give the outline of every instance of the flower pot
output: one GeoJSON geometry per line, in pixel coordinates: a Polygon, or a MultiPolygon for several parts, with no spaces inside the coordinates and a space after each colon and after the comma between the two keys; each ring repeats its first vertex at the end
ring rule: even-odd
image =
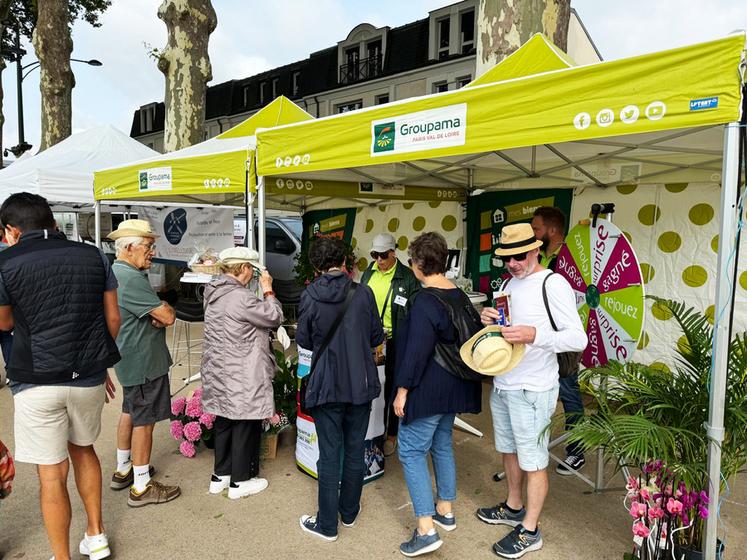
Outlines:
{"type": "MultiPolygon", "coordinates": [[[[674,546],[674,556],[676,560],[703,560],[706,556],[699,550],[695,550],[677,545],[674,546]]],[[[717,560],[721,560],[724,549],[723,544],[719,539],[717,542],[717,552],[716,556],[717,560]]]]}
{"type": "Polygon", "coordinates": [[[277,454],[278,434],[266,434],[261,437],[260,456],[261,459],[272,459],[276,458],[277,454]]]}
{"type": "Polygon", "coordinates": [[[295,446],[296,440],[296,430],[295,426],[289,426],[278,433],[278,446],[282,448],[295,446]]]}

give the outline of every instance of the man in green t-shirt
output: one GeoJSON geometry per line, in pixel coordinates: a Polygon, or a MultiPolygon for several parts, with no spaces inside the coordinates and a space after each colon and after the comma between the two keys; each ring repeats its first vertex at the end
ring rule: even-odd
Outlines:
{"type": "Polygon", "coordinates": [[[150,465],[153,430],[157,422],[169,419],[171,410],[170,386],[168,372],[172,362],[166,342],[165,328],[175,322],[175,313],[172,307],[160,300],[148,281],[147,272],[155,252],[155,234],[146,220],[124,220],[109,237],[115,241],[116,259],[112,268],[119,283],[118,300],[122,324],[116,340],[122,359],[114,368],[123,389],[123,405],[117,433],[117,467],[110,484],[111,489],[119,490],[129,487],[128,506],[135,507],[168,502],[180,496],[180,486],[168,486],[151,479],[153,471],[150,465]]]}
{"type": "Polygon", "coordinates": [[[398,260],[396,254],[396,241],[391,234],[379,234],[374,237],[370,254],[372,262],[361,277],[361,283],[369,286],[373,291],[378,311],[387,337],[386,346],[385,378],[384,395],[387,438],[384,444],[384,453],[387,457],[395,451],[399,421],[391,406],[396,355],[395,344],[397,329],[407,314],[407,302],[421,287],[412,270],[398,260]]]}

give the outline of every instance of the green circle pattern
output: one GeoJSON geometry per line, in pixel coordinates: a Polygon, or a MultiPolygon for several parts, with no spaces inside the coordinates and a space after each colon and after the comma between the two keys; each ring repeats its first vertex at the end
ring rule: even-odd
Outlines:
{"type": "Polygon", "coordinates": [[[650,342],[650,338],[648,334],[644,331],[641,335],[640,339],[637,345],[637,349],[642,350],[646,348],[649,344],[650,342]]]}
{"type": "Polygon", "coordinates": [[[437,208],[441,205],[441,201],[431,201],[428,203],[431,208],[437,208]]]}
{"type": "Polygon", "coordinates": [[[403,203],[403,207],[405,210],[409,210],[413,208],[414,207],[414,203],[410,202],[406,203],[403,203]]]}
{"type": "Polygon", "coordinates": [[[718,233],[717,235],[716,235],[712,238],[711,243],[711,249],[712,249],[714,253],[718,253],[719,237],[718,233]]]}
{"type": "Polygon", "coordinates": [[[652,306],[651,312],[653,316],[657,319],[661,321],[665,321],[669,320],[672,316],[672,312],[667,308],[658,302],[655,302],[652,306]]]}
{"type": "Polygon", "coordinates": [[[357,264],[357,268],[360,272],[364,272],[368,265],[368,263],[367,258],[363,257],[358,260],[357,264]]]}
{"type": "Polygon", "coordinates": [[[689,218],[692,223],[698,226],[703,226],[710,222],[713,218],[715,214],[714,208],[709,204],[701,203],[692,207],[689,212],[689,218]]]}
{"type": "Polygon", "coordinates": [[[668,192],[673,193],[679,193],[684,191],[687,187],[689,183],[669,183],[665,184],[665,188],[668,192]]]}
{"type": "Polygon", "coordinates": [[[409,244],[409,239],[405,236],[400,236],[397,241],[397,249],[402,251],[406,250],[409,244]]]}
{"type": "Polygon", "coordinates": [[[682,241],[680,236],[677,232],[669,231],[662,234],[661,235],[658,240],[658,246],[660,250],[666,253],[672,253],[676,251],[680,248],[682,241]]]}
{"type": "Polygon", "coordinates": [[[701,266],[697,265],[693,265],[686,268],[682,273],[682,280],[687,286],[695,288],[704,285],[708,278],[708,272],[701,266]]]}
{"type": "Polygon", "coordinates": [[[648,284],[649,281],[653,280],[655,275],[655,271],[654,267],[647,263],[640,263],[640,267],[643,280],[644,280],[644,284],[648,284]]]}
{"type": "Polygon", "coordinates": [[[658,206],[651,204],[641,207],[638,213],[638,218],[640,222],[644,225],[650,226],[657,222],[661,216],[661,211],[658,206]]]}
{"type": "Polygon", "coordinates": [[[418,216],[413,220],[413,224],[412,226],[414,231],[419,232],[423,230],[425,228],[426,222],[425,218],[422,216],[418,216]]]}
{"type": "Polygon", "coordinates": [[[370,233],[373,229],[374,225],[374,221],[371,219],[367,219],[365,227],[365,233],[370,233]]]}
{"type": "Polygon", "coordinates": [[[742,289],[747,290],[747,271],[745,271],[740,274],[739,279],[739,283],[742,288],[742,289]]]}
{"type": "Polygon", "coordinates": [[[441,220],[441,225],[444,231],[450,232],[457,228],[457,220],[455,216],[451,215],[447,215],[441,220]]]}
{"type": "Polygon", "coordinates": [[[388,223],[387,227],[389,232],[394,233],[398,231],[399,227],[399,219],[397,218],[391,218],[388,223]]]}
{"type": "Polygon", "coordinates": [[[626,185],[621,185],[617,186],[617,190],[620,194],[624,195],[628,195],[633,193],[637,189],[637,185],[635,184],[628,184],[626,185]]]}
{"type": "Polygon", "coordinates": [[[351,247],[354,251],[357,245],[357,238],[353,237],[351,240],[351,247]]]}

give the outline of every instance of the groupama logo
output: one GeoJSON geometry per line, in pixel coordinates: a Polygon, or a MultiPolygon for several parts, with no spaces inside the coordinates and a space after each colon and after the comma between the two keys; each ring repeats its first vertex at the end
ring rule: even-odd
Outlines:
{"type": "Polygon", "coordinates": [[[375,125],[374,130],[374,144],[373,149],[374,153],[393,151],[395,146],[395,121],[375,125]]]}

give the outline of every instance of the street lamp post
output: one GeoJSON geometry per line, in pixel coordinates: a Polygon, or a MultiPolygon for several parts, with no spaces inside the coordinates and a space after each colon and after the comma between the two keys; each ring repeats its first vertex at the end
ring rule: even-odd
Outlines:
{"type": "MultiPolygon", "coordinates": [[[[13,153],[16,158],[20,157],[23,153],[31,149],[33,146],[25,141],[22,82],[32,71],[39,67],[41,63],[39,61],[35,61],[26,65],[22,65],[22,58],[27,52],[20,46],[20,29],[16,28],[16,32],[15,43],[10,52],[14,57],[9,59],[16,63],[17,85],[18,134],[18,144],[8,149],[13,153]]],[[[70,61],[82,63],[97,67],[103,65],[100,61],[95,59],[85,60],[71,58],[70,61]]]]}

